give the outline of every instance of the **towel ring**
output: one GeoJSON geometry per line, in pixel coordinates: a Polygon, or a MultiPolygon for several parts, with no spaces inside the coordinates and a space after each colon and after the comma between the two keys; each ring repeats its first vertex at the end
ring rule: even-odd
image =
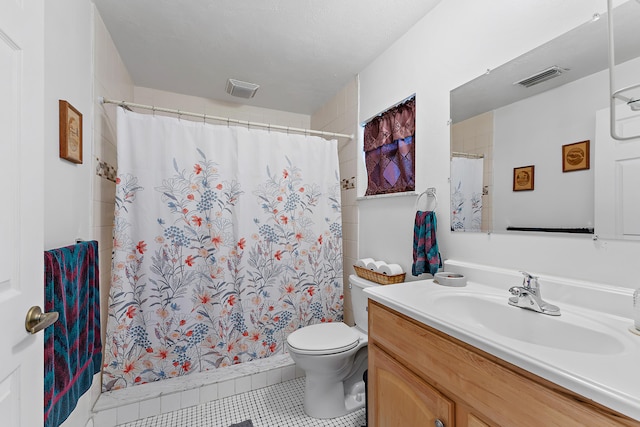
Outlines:
{"type": "Polygon", "coordinates": [[[436,193],[436,189],[434,188],[427,188],[426,190],[419,194],[416,200],[415,206],[415,210],[418,210],[419,201],[423,195],[426,195],[428,198],[431,197],[434,199],[434,205],[432,211],[435,211],[437,207],[438,203],[436,193]]]}

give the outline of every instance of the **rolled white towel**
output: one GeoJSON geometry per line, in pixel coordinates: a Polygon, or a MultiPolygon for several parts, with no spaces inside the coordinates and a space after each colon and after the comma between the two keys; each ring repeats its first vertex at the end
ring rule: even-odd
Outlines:
{"type": "Polygon", "coordinates": [[[389,276],[401,274],[403,273],[403,271],[402,267],[398,264],[388,264],[384,263],[386,264],[380,266],[378,272],[389,276]]]}
{"type": "Polygon", "coordinates": [[[365,258],[361,259],[358,259],[355,264],[356,266],[364,268],[368,268],[368,264],[374,262],[374,259],[370,258],[365,258]]]}
{"type": "Polygon", "coordinates": [[[380,267],[384,264],[387,264],[383,262],[385,261],[374,261],[367,264],[367,268],[375,272],[379,272],[380,267]]]}

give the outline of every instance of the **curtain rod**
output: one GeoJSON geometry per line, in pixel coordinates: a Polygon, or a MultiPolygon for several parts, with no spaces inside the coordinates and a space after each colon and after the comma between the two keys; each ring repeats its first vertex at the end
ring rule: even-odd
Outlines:
{"type": "Polygon", "coordinates": [[[473,159],[479,159],[484,158],[484,154],[476,154],[460,152],[452,152],[450,157],[461,157],[473,159]]]}
{"type": "Polygon", "coordinates": [[[388,111],[401,105],[404,104],[412,99],[415,99],[416,95],[414,92],[413,94],[394,104],[393,105],[386,108],[382,111],[372,116],[366,120],[361,123],[362,128],[363,127],[374,119],[374,118],[379,117],[383,115],[388,111]]]}
{"type": "Polygon", "coordinates": [[[330,137],[354,139],[352,135],[299,128],[264,123],[254,122],[209,115],[201,113],[196,113],[179,110],[134,103],[133,102],[112,100],[102,97],[97,98],[101,104],[114,104],[123,107],[131,107],[173,114],[180,116],[187,116],[200,118],[204,120],[214,120],[226,122],[229,124],[235,124],[248,126],[259,127],[290,132],[294,132],[303,133],[309,135],[316,135],[330,137]]]}

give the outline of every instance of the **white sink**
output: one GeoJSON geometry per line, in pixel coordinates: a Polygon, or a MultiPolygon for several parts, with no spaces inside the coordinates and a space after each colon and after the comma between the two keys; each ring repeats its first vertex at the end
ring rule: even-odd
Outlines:
{"type": "Polygon", "coordinates": [[[463,323],[470,329],[482,334],[497,334],[503,337],[528,343],[560,350],[594,354],[615,354],[623,352],[625,348],[623,341],[617,337],[618,332],[588,318],[579,315],[561,307],[562,316],[551,316],[508,305],[508,294],[501,296],[490,294],[463,292],[447,293],[432,296],[433,309],[440,317],[455,319],[458,323],[463,323]]]}

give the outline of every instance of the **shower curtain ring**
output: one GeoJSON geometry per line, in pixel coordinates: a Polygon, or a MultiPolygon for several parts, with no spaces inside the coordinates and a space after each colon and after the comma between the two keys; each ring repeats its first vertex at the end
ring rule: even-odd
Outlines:
{"type": "Polygon", "coordinates": [[[206,123],[206,114],[203,114],[203,123],[206,123]]]}
{"type": "Polygon", "coordinates": [[[156,108],[155,106],[152,106],[152,114],[155,118],[155,114],[156,108]]]}

